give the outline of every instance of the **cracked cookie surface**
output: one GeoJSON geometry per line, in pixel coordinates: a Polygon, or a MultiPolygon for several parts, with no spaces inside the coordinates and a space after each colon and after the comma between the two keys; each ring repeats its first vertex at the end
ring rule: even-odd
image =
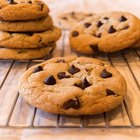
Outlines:
{"type": "Polygon", "coordinates": [[[49,9],[47,5],[43,2],[38,0],[0,0],[0,20],[10,21],[25,20],[30,20],[40,18],[45,16],[48,15],[49,11],[49,9]]]}
{"type": "Polygon", "coordinates": [[[51,29],[41,32],[35,33],[32,32],[20,33],[4,32],[0,31],[0,45],[1,47],[14,48],[38,48],[43,47],[49,44],[49,43],[57,41],[60,37],[61,35],[61,31],[60,29],[56,27],[52,27],[51,29]]]}
{"type": "Polygon", "coordinates": [[[39,108],[44,111],[51,113],[57,114],[78,115],[87,115],[96,114],[104,112],[109,111],[118,106],[123,100],[123,98],[126,93],[126,83],[124,77],[116,70],[112,67],[108,65],[103,62],[96,59],[83,57],[76,57],[70,56],[68,57],[59,57],[51,59],[40,64],[34,66],[30,68],[25,72],[23,74],[20,79],[18,88],[19,92],[28,103],[34,106],[39,108]]]}
{"type": "Polygon", "coordinates": [[[70,42],[72,47],[76,50],[80,52],[89,54],[98,53],[99,51],[104,52],[114,52],[129,47],[133,44],[139,40],[140,32],[140,20],[132,14],[124,12],[108,12],[110,13],[105,13],[93,16],[81,22],[72,28],[70,35],[70,42]]]}

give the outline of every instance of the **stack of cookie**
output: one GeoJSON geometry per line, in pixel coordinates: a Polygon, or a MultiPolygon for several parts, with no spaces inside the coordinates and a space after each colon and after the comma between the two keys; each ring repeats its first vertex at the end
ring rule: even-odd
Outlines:
{"type": "Polygon", "coordinates": [[[132,46],[139,47],[140,41],[140,20],[135,16],[130,13],[124,12],[107,12],[109,13],[105,13],[92,16],[88,18],[74,26],[72,30],[71,29],[70,40],[71,46],[78,51],[83,53],[90,54],[101,52],[113,52],[121,50],[132,46]]]}
{"type": "Polygon", "coordinates": [[[55,43],[59,38],[61,35],[61,31],[57,27],[53,26],[53,22],[51,17],[47,14],[49,14],[49,10],[47,6],[42,1],[36,0],[14,0],[16,1],[10,0],[0,0],[1,9],[0,10],[0,58],[3,59],[31,59],[43,57],[47,55],[52,52],[56,45],[55,43]]]}

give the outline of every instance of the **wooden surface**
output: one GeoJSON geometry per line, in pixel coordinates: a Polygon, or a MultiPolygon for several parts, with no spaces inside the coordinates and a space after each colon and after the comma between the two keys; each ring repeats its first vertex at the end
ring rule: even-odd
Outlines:
{"type": "MultiPolygon", "coordinates": [[[[120,71],[127,81],[128,91],[124,101],[118,108],[110,112],[98,115],[92,116],[87,116],[73,117],[61,115],[54,115],[43,112],[27,104],[19,95],[17,91],[17,83],[20,76],[27,68],[44,60],[21,61],[7,60],[0,60],[0,124],[0,140],[30,140],[47,139],[51,140],[55,139],[60,140],[58,139],[64,140],[68,139],[73,140],[79,139],[84,140],[97,139],[97,140],[102,138],[107,139],[113,139],[135,140],[140,139],[140,88],[140,49],[128,49],[121,52],[110,54],[101,54],[95,58],[97,58],[111,64],[114,67],[120,71]]],[[[70,49],[69,44],[68,37],[69,31],[63,31],[63,34],[61,38],[57,43],[57,47],[52,56],[48,57],[66,56],[71,55],[80,55],[70,49]]],[[[105,10],[106,9],[111,8],[111,3],[116,7],[123,7],[124,2],[122,2],[119,0],[114,5],[112,1],[105,0],[107,2],[100,0],[95,3],[102,6],[97,8],[101,10],[103,6],[105,10]]],[[[79,1],[83,9],[85,9],[85,5],[91,7],[90,2],[92,1],[79,1]]],[[[49,1],[52,10],[52,2],[56,3],[56,0],[49,1]]],[[[129,9],[127,4],[124,8],[129,9]]],[[[136,9],[139,6],[139,5],[135,5],[136,9]]],[[[127,1],[130,3],[130,0],[127,1]]]]}

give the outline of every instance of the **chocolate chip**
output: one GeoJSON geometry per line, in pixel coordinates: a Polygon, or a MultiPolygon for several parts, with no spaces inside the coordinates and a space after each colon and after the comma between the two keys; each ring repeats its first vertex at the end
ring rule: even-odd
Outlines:
{"type": "Polygon", "coordinates": [[[105,70],[107,69],[103,69],[102,73],[100,75],[101,78],[108,78],[112,77],[112,74],[109,72],[105,70]]]}
{"type": "Polygon", "coordinates": [[[87,81],[86,76],[80,84],[77,84],[76,82],[75,86],[80,87],[78,88],[84,89],[92,85],[87,81]]]}
{"type": "Polygon", "coordinates": [[[84,23],[84,25],[87,29],[90,25],[91,27],[91,23],[84,23]]]}
{"type": "Polygon", "coordinates": [[[97,27],[101,27],[103,24],[100,20],[97,24],[97,27]]]}
{"type": "Polygon", "coordinates": [[[112,26],[111,25],[108,31],[108,33],[115,33],[116,31],[116,29],[112,26]]]}
{"type": "Polygon", "coordinates": [[[65,60],[61,59],[57,61],[55,62],[57,63],[65,63],[65,60]]]}
{"type": "Polygon", "coordinates": [[[64,72],[59,72],[57,76],[58,76],[59,79],[68,78],[72,77],[70,75],[66,75],[66,73],[64,72]]]}
{"type": "Polygon", "coordinates": [[[94,14],[90,13],[86,16],[94,16],[92,15],[94,14]]]}
{"type": "Polygon", "coordinates": [[[71,108],[75,109],[79,109],[80,107],[80,103],[78,98],[76,96],[76,98],[68,100],[68,101],[63,104],[63,109],[67,109],[66,110],[71,108]]]}
{"type": "Polygon", "coordinates": [[[32,4],[32,1],[28,1],[28,3],[32,4]]]}
{"type": "Polygon", "coordinates": [[[106,20],[110,19],[107,17],[102,18],[105,20],[106,20]]]}
{"type": "Polygon", "coordinates": [[[39,66],[34,69],[34,73],[38,72],[43,70],[42,66],[39,66]]]}
{"type": "Polygon", "coordinates": [[[53,75],[51,75],[47,77],[44,81],[45,84],[48,85],[52,85],[56,84],[56,81],[53,75]]]}
{"type": "Polygon", "coordinates": [[[126,21],[128,19],[126,17],[122,16],[121,17],[119,21],[122,22],[126,21]]]}
{"type": "Polygon", "coordinates": [[[67,17],[62,17],[63,20],[67,20],[67,17]]]}
{"type": "Polygon", "coordinates": [[[14,2],[14,0],[8,0],[9,4],[16,4],[18,3],[14,2]]]}
{"type": "Polygon", "coordinates": [[[106,92],[107,96],[114,95],[116,95],[116,93],[109,89],[106,89],[106,92]]]}
{"type": "Polygon", "coordinates": [[[79,35],[80,34],[76,31],[73,31],[72,33],[72,37],[75,37],[79,35]]]}
{"type": "Polygon", "coordinates": [[[98,47],[98,45],[90,45],[90,47],[93,51],[94,53],[98,53],[99,52],[98,47]]]}
{"type": "Polygon", "coordinates": [[[74,14],[75,16],[75,12],[71,12],[72,17],[74,14]]]}
{"type": "Polygon", "coordinates": [[[124,30],[125,30],[129,28],[129,26],[127,24],[126,26],[121,29],[124,30]]]}
{"type": "Polygon", "coordinates": [[[85,77],[82,82],[81,88],[84,89],[92,85],[87,81],[86,77],[85,77]]]}
{"type": "Polygon", "coordinates": [[[81,70],[73,65],[69,68],[68,72],[72,74],[74,74],[80,71],[81,70]]]}
{"type": "Polygon", "coordinates": [[[93,35],[98,38],[102,38],[101,37],[102,34],[101,33],[93,35]]]}

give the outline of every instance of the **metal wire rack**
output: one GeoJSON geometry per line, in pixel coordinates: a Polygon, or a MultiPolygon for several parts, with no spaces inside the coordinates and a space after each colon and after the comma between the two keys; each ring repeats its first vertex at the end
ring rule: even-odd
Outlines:
{"type": "Polygon", "coordinates": [[[127,82],[128,89],[128,93],[123,102],[119,107],[110,112],[105,113],[97,115],[89,116],[75,116],[55,115],[46,113],[27,104],[19,95],[17,91],[17,82],[20,75],[27,69],[34,64],[42,62],[52,57],[72,55],[76,55],[78,54],[71,49],[68,44],[68,31],[63,31],[63,35],[57,45],[58,46],[51,56],[49,56],[43,59],[31,60],[25,60],[21,61],[17,60],[0,60],[0,119],[0,127],[5,129],[10,128],[14,129],[15,128],[31,128],[29,129],[36,128],[84,128],[100,129],[115,128],[122,128],[120,129],[126,128],[135,129],[140,128],[140,113],[139,109],[140,103],[140,49],[136,48],[131,48],[120,52],[109,54],[100,54],[97,56],[89,56],[94,57],[100,59],[109,63],[114,67],[120,71],[125,77],[127,82]]]}

